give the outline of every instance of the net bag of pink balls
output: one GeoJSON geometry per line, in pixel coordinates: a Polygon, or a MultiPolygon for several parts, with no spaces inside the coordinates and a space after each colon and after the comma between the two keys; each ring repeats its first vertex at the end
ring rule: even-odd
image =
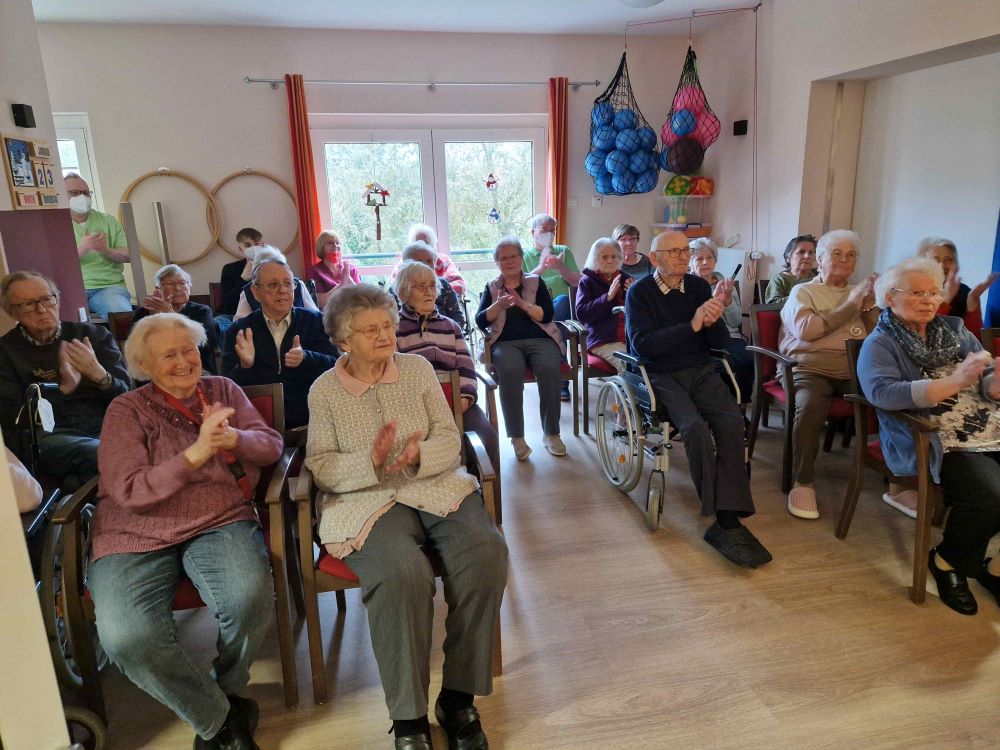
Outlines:
{"type": "Polygon", "coordinates": [[[701,166],[705,152],[718,138],[721,130],[721,123],[708,104],[697,73],[697,59],[694,50],[689,46],[677,89],[674,95],[671,109],[661,129],[662,147],[660,155],[660,166],[667,171],[683,175],[691,174],[701,166]]]}
{"type": "Polygon", "coordinates": [[[655,189],[658,182],[660,161],[656,148],[657,144],[656,132],[640,112],[630,86],[625,53],[623,53],[618,69],[607,89],[595,99],[591,114],[591,145],[585,163],[586,171],[592,176],[597,192],[608,195],[624,195],[649,192],[655,189]]]}

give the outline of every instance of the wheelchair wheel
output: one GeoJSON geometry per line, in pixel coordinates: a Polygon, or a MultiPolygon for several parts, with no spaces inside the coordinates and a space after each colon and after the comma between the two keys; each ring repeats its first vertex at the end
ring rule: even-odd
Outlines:
{"type": "Polygon", "coordinates": [[[105,726],[97,715],[88,710],[73,706],[67,706],[64,710],[71,743],[77,743],[88,750],[103,750],[107,739],[105,726]]]}
{"type": "Polygon", "coordinates": [[[641,476],[644,454],[642,427],[635,398],[629,385],[619,376],[612,376],[605,381],[598,394],[596,410],[596,437],[604,471],[610,483],[623,492],[629,492],[636,486],[641,476]]]}
{"type": "MultiPolygon", "coordinates": [[[[62,571],[62,537],[64,526],[51,524],[47,530],[42,558],[39,594],[44,623],[56,674],[60,684],[69,689],[79,689],[82,685],[82,678],[71,652],[68,630],[65,625],[62,571]]],[[[95,508],[88,503],[81,511],[81,523],[83,530],[83,550],[89,555],[90,542],[89,538],[90,524],[95,508]]],[[[95,627],[90,624],[95,647],[94,651],[98,670],[103,668],[108,660],[99,642],[95,627]]]]}
{"type": "Polygon", "coordinates": [[[659,524],[659,520],[663,505],[663,498],[665,483],[663,471],[655,470],[651,472],[647,485],[647,502],[646,515],[648,528],[652,531],[656,531],[659,524]]]}

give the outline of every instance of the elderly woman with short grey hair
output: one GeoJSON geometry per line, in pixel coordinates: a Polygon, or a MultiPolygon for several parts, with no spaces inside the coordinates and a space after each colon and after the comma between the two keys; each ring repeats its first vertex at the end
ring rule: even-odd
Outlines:
{"type": "Polygon", "coordinates": [[[197,731],[196,748],[250,748],[258,714],[256,703],[237,694],[249,683],[251,665],[268,630],[274,596],[267,550],[251,502],[261,468],[277,461],[282,451],[282,437],[267,425],[238,386],[224,377],[203,377],[198,347],[206,341],[203,326],[175,312],[154,314],[136,324],[124,348],[131,376],[151,382],[112,401],[105,416],[99,451],[100,498],[92,525],[92,561],[88,569],[88,587],[94,599],[98,632],[104,650],[128,678],[170,708],[197,731]],[[218,652],[211,672],[205,671],[179,642],[171,606],[180,576],[189,577],[218,621],[218,652]]]}
{"type": "Polygon", "coordinates": [[[150,315],[171,312],[178,313],[201,325],[206,335],[204,343],[199,347],[203,371],[209,374],[217,374],[216,351],[218,347],[217,330],[211,310],[208,306],[190,300],[192,281],[190,275],[176,264],[169,264],[160,268],[154,276],[154,291],[145,297],[141,306],[136,311],[133,317],[133,325],[150,315]]]}
{"type": "Polygon", "coordinates": [[[879,315],[874,293],[875,273],[853,287],[849,282],[860,254],[860,240],[854,232],[847,230],[833,230],[823,235],[816,246],[820,272],[814,280],[795,285],[781,313],[782,333],[779,345],[780,353],[794,360],[795,411],[793,427],[793,486],[788,496],[788,510],[794,516],[805,519],[817,519],[819,515],[814,486],[814,463],[818,453],[819,442],[833,397],[849,393],[851,389],[845,339],[863,339],[875,325],[879,315]]]}
{"type": "Polygon", "coordinates": [[[435,717],[449,735],[449,747],[487,748],[474,697],[492,692],[491,658],[494,626],[506,581],[507,547],[484,507],[477,481],[460,465],[461,438],[432,365],[421,356],[396,352],[397,307],[389,292],[365,283],[337,289],[328,301],[323,319],[329,336],[343,352],[335,367],[318,378],[309,392],[310,417],[306,461],[320,491],[318,534],[328,553],[342,560],[359,578],[367,611],[371,639],[395,735],[395,747],[410,750],[432,747],[427,716],[433,617],[434,573],[423,548],[433,548],[442,560],[445,599],[448,605],[442,690],[435,705],[435,717]]]}
{"type": "Polygon", "coordinates": [[[878,411],[882,449],[889,468],[897,477],[917,474],[915,451],[911,430],[896,413],[907,410],[937,421],[938,430],[930,435],[930,468],[934,481],[941,485],[949,511],[941,544],[930,551],[927,564],[935,580],[942,603],[962,614],[973,615],[979,607],[966,579],[973,577],[1000,602],[1000,558],[987,558],[988,544],[1000,531],[1000,382],[994,374],[1000,362],[982,349],[979,341],[957,317],[938,315],[945,279],[939,264],[929,259],[909,259],[888,270],[876,283],[876,300],[885,305],[876,328],[862,345],[858,367],[861,388],[878,411]]]}
{"type": "MultiPolygon", "coordinates": [[[[410,242],[403,248],[400,261],[393,269],[390,279],[394,281],[403,264],[410,262],[418,262],[429,268],[435,274],[436,292],[435,305],[440,315],[455,321],[459,326],[465,328],[467,320],[457,293],[449,282],[442,274],[442,260],[432,245],[425,241],[417,239],[410,242]]],[[[464,290],[464,279],[462,283],[464,290]]]]}
{"type": "Polygon", "coordinates": [[[624,371],[624,362],[614,356],[615,352],[626,352],[624,311],[615,312],[615,308],[624,308],[626,290],[632,283],[632,277],[621,271],[623,256],[620,243],[606,236],[594,241],[587,258],[578,288],[577,301],[577,319],[587,327],[587,350],[611,365],[620,373],[624,371]]]}
{"type": "Polygon", "coordinates": [[[970,332],[977,336],[981,333],[983,320],[980,302],[982,295],[996,280],[1000,274],[992,273],[983,281],[971,288],[961,281],[957,245],[949,239],[931,236],[923,238],[917,245],[915,257],[932,259],[939,264],[944,275],[942,290],[943,297],[938,310],[940,315],[961,317],[970,332]]]}

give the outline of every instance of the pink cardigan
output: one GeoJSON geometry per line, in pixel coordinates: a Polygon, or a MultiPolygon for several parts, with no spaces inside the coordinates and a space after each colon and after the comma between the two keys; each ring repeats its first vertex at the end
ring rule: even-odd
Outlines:
{"type": "MultiPolygon", "coordinates": [[[[218,455],[198,469],[192,469],[182,453],[197,439],[199,429],[168,405],[151,383],[113,399],[105,415],[98,456],[100,472],[99,495],[92,531],[93,559],[111,554],[148,552],[179,544],[210,529],[256,517],[229,469],[218,455]]],[[[268,426],[237,385],[225,377],[203,377],[201,382],[209,403],[217,401],[236,410],[229,423],[239,432],[239,443],[234,452],[254,486],[260,477],[260,468],[278,461],[283,445],[280,434],[268,426]]],[[[182,402],[197,414],[200,410],[196,395],[182,402]]]]}

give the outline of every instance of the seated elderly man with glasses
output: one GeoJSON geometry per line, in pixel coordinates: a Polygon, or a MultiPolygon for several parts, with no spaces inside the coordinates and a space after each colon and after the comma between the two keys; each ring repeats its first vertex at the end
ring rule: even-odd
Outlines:
{"type": "Polygon", "coordinates": [[[701,500],[701,514],[717,518],[705,535],[705,540],[733,563],[752,569],[770,562],[773,556],[739,520],[756,512],[744,461],[744,422],[734,398],[716,370],[709,350],[724,348],[730,336],[723,318],[725,297],[732,288],[732,280],[719,280],[714,293],[706,280],[688,272],[690,250],[685,233],[667,231],[654,238],[650,257],[655,269],[653,274],[631,284],[626,296],[626,332],[631,348],[644,366],[656,396],[667,409],[671,423],[681,432],[693,482],[701,500]]]}
{"type": "Polygon", "coordinates": [[[33,271],[16,271],[0,280],[0,307],[17,321],[17,326],[0,339],[0,418],[4,431],[14,430],[27,388],[34,383],[52,383],[59,387],[45,391],[45,399],[51,404],[54,428],[39,430],[38,444],[40,452],[39,472],[59,480],[64,491],[74,490],[97,472],[97,452],[104,414],[109,404],[116,396],[129,390],[130,382],[122,355],[109,331],[98,325],[59,320],[59,290],[51,280],[33,271]]]}
{"type": "Polygon", "coordinates": [[[334,365],[339,353],[324,332],[322,316],[318,311],[293,306],[295,282],[289,266],[281,260],[271,260],[255,266],[251,282],[254,296],[260,301],[261,308],[236,321],[226,332],[222,363],[224,375],[243,386],[281,382],[284,388],[285,422],[287,428],[301,427],[308,422],[307,398],[309,390],[316,378],[334,365]]]}

